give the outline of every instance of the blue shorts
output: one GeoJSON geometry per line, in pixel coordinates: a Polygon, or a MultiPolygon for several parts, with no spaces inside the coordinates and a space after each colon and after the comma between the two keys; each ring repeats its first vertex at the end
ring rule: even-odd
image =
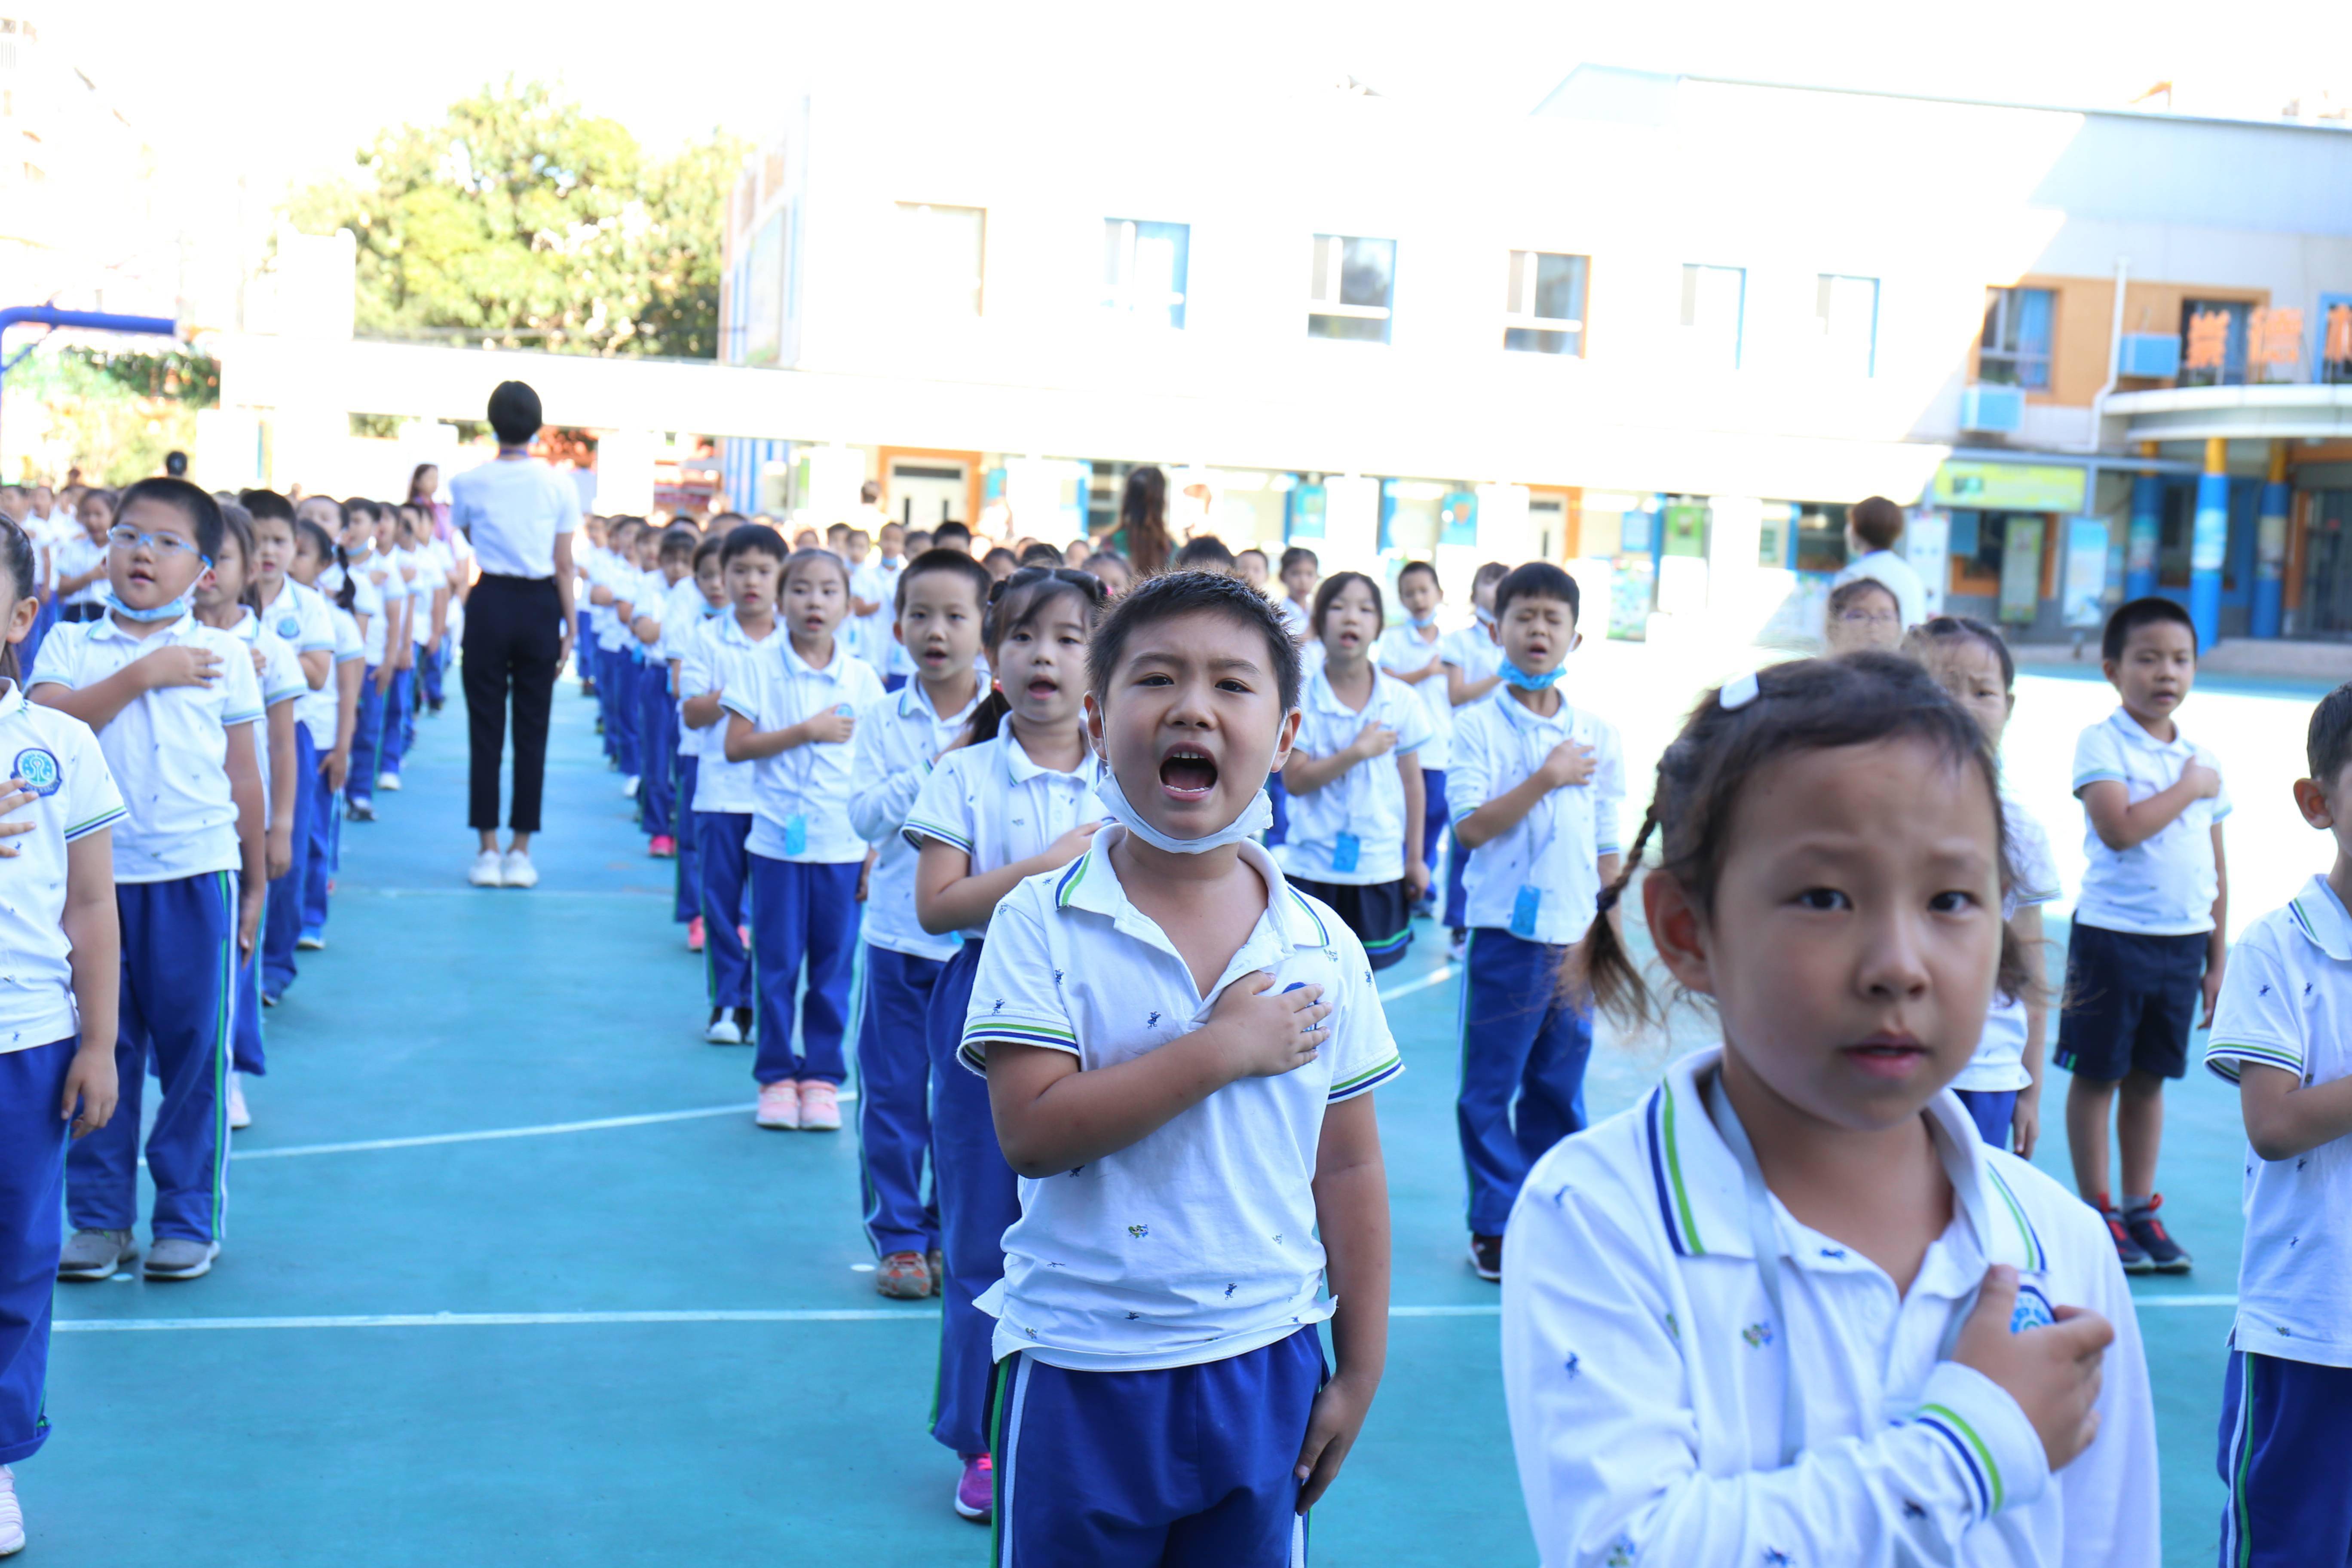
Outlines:
{"type": "Polygon", "coordinates": [[[1310,1326],[1250,1352],[1199,1364],[1141,1372],[1075,1373],[1019,1352],[997,1363],[992,1425],[995,1493],[992,1568],[1283,1568],[1306,1563],[1307,1520],[1296,1510],[1299,1487],[1294,1471],[1326,1369],[1318,1331],[1310,1326]]]}
{"type": "Polygon", "coordinates": [[[2220,1561],[2226,1568],[2318,1568],[2352,1563],[2352,1487],[2346,1486],[2344,1456],[2352,1443],[2352,1370],[2232,1351],[2228,1361],[2219,1435],[2219,1469],[2229,1492],[2221,1530],[2220,1561]]]}
{"type": "Polygon", "coordinates": [[[2058,1065],[2085,1079],[2113,1082],[2137,1070],[2168,1079],[2185,1075],[2189,1037],[2199,1015],[2209,937],[2203,933],[2161,936],[2116,931],[2078,922],[2073,926],[2068,949],[2064,994],[2054,1059],[2058,1065]]]}

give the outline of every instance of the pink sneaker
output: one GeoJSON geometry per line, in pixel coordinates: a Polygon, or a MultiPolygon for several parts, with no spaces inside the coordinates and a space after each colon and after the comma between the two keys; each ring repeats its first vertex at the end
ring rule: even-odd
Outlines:
{"type": "MultiPolygon", "coordinates": [[[[760,1127],[773,1130],[797,1130],[803,1125],[802,1100],[799,1086],[788,1079],[762,1086],[754,1120],[760,1127]]],[[[835,1110],[835,1126],[838,1126],[837,1110],[835,1110]]]]}
{"type": "Polygon", "coordinates": [[[962,1472],[955,1494],[954,1506],[958,1514],[967,1520],[984,1523],[990,1521],[992,1510],[992,1458],[989,1453],[965,1457],[962,1472]]]}
{"type": "Polygon", "coordinates": [[[654,858],[675,858],[677,854],[677,843],[674,837],[667,835],[655,835],[649,842],[649,855],[654,858]]]}
{"type": "Polygon", "coordinates": [[[839,1131],[841,1126],[836,1086],[821,1080],[803,1080],[798,1085],[800,1100],[800,1129],[809,1131],[839,1131]]]}
{"type": "Polygon", "coordinates": [[[690,952],[700,952],[704,951],[706,943],[704,919],[698,915],[689,918],[687,934],[687,950],[690,952]]]}

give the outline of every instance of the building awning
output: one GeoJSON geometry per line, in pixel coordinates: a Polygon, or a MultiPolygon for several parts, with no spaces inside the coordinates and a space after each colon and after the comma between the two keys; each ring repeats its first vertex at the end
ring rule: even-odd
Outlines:
{"type": "Polygon", "coordinates": [[[2128,441],[2178,442],[2218,437],[2234,440],[2288,439],[2326,439],[2352,437],[2352,384],[2293,384],[2170,389],[2115,395],[2104,405],[2107,417],[2126,420],[2128,441]]]}

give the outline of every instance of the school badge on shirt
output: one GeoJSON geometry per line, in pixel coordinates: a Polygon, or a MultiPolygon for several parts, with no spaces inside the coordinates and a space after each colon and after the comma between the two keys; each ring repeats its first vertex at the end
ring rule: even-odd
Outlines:
{"type": "Polygon", "coordinates": [[[55,754],[44,748],[34,747],[19,751],[12,764],[12,775],[21,780],[37,796],[47,797],[55,795],[62,785],[62,768],[55,754]]]}
{"type": "Polygon", "coordinates": [[[300,623],[296,616],[289,615],[280,619],[277,626],[277,635],[283,639],[291,640],[299,636],[300,623]]]}

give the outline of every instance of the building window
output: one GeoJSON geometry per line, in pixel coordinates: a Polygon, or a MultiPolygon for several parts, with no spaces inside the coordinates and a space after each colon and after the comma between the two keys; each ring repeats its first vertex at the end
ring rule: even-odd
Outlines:
{"type": "Polygon", "coordinates": [[[985,209],[899,202],[898,261],[905,290],[902,302],[910,312],[929,318],[981,315],[983,300],[985,209]]]}
{"type": "Polygon", "coordinates": [[[1111,218],[1104,222],[1104,300],[1105,308],[1175,330],[1184,328],[1189,243],[1189,225],[1111,218]]]}
{"type": "Polygon", "coordinates": [[[2254,310],[2248,302],[2193,300],[2181,302],[2182,361],[2179,386],[2244,385],[2248,381],[2250,319],[2254,310]]]}
{"type": "Polygon", "coordinates": [[[1865,378],[1874,374],[1875,331],[1878,310],[1879,279],[1822,273],[1817,279],[1816,318],[1822,335],[1825,366],[1834,374],[1865,378]]]}
{"type": "Polygon", "coordinates": [[[1387,343],[1391,341],[1396,244],[1390,240],[1319,234],[1314,237],[1308,331],[1310,336],[1387,343]]]}
{"type": "Polygon", "coordinates": [[[1989,288],[1979,350],[1978,381],[2046,391],[2050,385],[2054,295],[2050,289],[2027,288],[1989,288]]]}
{"type": "Polygon", "coordinates": [[[1581,356],[1589,258],[1583,256],[1515,250],[1510,252],[1504,339],[1506,350],[1581,356]]]}
{"type": "Polygon", "coordinates": [[[1737,369],[1741,362],[1744,309],[1745,268],[1696,264],[1683,266],[1680,321],[1699,363],[1713,368],[1737,369]]]}

